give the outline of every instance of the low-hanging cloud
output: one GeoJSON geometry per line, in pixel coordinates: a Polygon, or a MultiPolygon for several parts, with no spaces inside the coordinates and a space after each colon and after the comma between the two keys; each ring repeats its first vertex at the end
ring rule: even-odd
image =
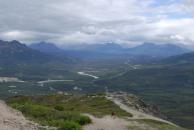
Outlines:
{"type": "Polygon", "coordinates": [[[33,42],[44,41],[54,42],[60,45],[69,44],[89,43],[87,44],[97,43],[114,42],[122,44],[129,44],[139,43],[147,41],[160,43],[164,42],[181,43],[192,45],[194,38],[194,20],[193,16],[194,8],[194,4],[193,0],[165,0],[165,2],[160,0],[99,0],[97,1],[91,0],[30,0],[32,1],[25,0],[0,0],[0,39],[9,40],[18,40],[29,43],[33,42]]]}

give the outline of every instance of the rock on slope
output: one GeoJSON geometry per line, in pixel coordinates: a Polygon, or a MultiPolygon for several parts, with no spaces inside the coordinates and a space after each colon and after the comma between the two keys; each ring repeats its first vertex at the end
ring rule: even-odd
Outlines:
{"type": "Polygon", "coordinates": [[[13,109],[8,106],[2,101],[0,101],[0,130],[39,130],[39,128],[38,124],[32,123],[34,122],[29,121],[26,119],[25,118],[22,114],[22,113],[18,111],[13,109]]]}

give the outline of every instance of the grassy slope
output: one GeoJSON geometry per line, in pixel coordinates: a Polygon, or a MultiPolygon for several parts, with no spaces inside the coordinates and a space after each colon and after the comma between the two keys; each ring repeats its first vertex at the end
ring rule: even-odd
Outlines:
{"type": "Polygon", "coordinates": [[[67,128],[72,125],[72,129],[73,130],[73,127],[80,128],[81,125],[84,125],[91,122],[91,120],[86,116],[81,115],[80,113],[88,113],[96,116],[101,117],[105,115],[110,115],[113,111],[117,113],[118,116],[132,116],[131,114],[127,113],[119,108],[119,107],[110,101],[106,100],[104,96],[105,95],[84,95],[80,96],[70,95],[49,95],[45,96],[36,96],[32,97],[28,96],[19,96],[11,98],[8,99],[7,103],[14,108],[20,110],[24,115],[33,120],[43,125],[47,125],[52,126],[67,128]]]}
{"type": "MultiPolygon", "coordinates": [[[[102,117],[106,115],[110,115],[113,111],[118,114],[117,115],[117,116],[124,117],[128,117],[132,116],[131,114],[127,113],[119,108],[119,107],[112,102],[106,99],[104,94],[77,95],[59,95],[54,94],[56,95],[34,96],[18,96],[10,98],[7,101],[8,104],[14,108],[19,110],[26,116],[30,119],[35,121],[43,125],[54,126],[60,128],[57,130],[82,130],[81,126],[86,124],[91,123],[91,122],[90,118],[81,114],[82,113],[88,113],[94,115],[98,117],[102,117]]],[[[148,119],[144,119],[134,120],[133,119],[129,121],[129,130],[150,130],[147,128],[153,128],[153,130],[186,130],[181,128],[157,121],[148,119]],[[132,123],[132,122],[136,122],[137,123],[132,123]]]]}

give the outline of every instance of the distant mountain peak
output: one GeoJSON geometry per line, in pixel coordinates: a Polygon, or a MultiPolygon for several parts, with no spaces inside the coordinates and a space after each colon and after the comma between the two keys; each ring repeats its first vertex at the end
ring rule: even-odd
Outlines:
{"type": "Polygon", "coordinates": [[[48,53],[60,53],[64,50],[62,50],[55,45],[56,44],[45,42],[46,41],[41,41],[43,42],[35,43],[31,44],[29,47],[33,49],[37,50],[41,52],[48,53]]]}
{"type": "MultiPolygon", "coordinates": [[[[14,50],[12,49],[18,50],[16,49],[21,48],[19,49],[24,48],[22,49],[26,48],[28,47],[26,45],[19,42],[20,41],[15,40],[8,42],[10,41],[6,41],[0,40],[0,47],[1,49],[4,48],[11,49],[14,50]]],[[[1,51],[3,51],[2,49],[1,51]]]]}
{"type": "Polygon", "coordinates": [[[3,63],[11,63],[9,62],[13,63],[11,64],[22,63],[37,62],[48,61],[50,60],[50,56],[47,55],[38,51],[32,49],[27,47],[25,44],[23,44],[16,40],[10,41],[6,41],[0,40],[0,64],[3,63]]]}
{"type": "Polygon", "coordinates": [[[48,45],[53,45],[55,44],[48,42],[42,41],[38,43],[34,43],[36,44],[43,45],[45,44],[48,45]]]}
{"type": "Polygon", "coordinates": [[[22,44],[20,42],[16,40],[13,40],[9,43],[18,44],[22,44]]]}

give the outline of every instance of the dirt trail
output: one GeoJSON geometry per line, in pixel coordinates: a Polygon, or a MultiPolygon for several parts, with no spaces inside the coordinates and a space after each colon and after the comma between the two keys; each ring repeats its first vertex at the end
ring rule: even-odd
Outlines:
{"type": "Polygon", "coordinates": [[[84,130],[128,130],[127,126],[129,125],[129,122],[123,119],[119,118],[115,117],[117,118],[114,118],[110,116],[106,116],[102,118],[97,118],[91,115],[86,114],[88,115],[86,116],[89,116],[92,120],[92,124],[91,124],[84,126],[84,130]]]}
{"type": "Polygon", "coordinates": [[[114,95],[110,94],[106,94],[109,96],[106,96],[107,99],[112,101],[120,107],[120,108],[133,115],[133,117],[128,117],[128,119],[138,120],[139,119],[150,119],[162,122],[167,123],[174,126],[178,126],[176,125],[171,122],[161,119],[145,113],[141,112],[129,107],[123,103],[122,102],[121,100],[114,95]]]}
{"type": "Polygon", "coordinates": [[[145,119],[150,119],[158,121],[167,123],[171,125],[176,126],[176,125],[170,122],[153,116],[139,111],[132,108],[124,104],[117,96],[110,94],[107,93],[106,99],[107,97],[107,99],[112,101],[122,109],[129,113],[133,115],[133,117],[127,117],[126,119],[118,118],[119,117],[114,118],[110,116],[106,116],[102,118],[98,118],[88,114],[85,115],[89,116],[92,120],[92,124],[91,124],[84,126],[84,130],[129,130],[129,126],[134,127],[134,130],[138,130],[140,129],[145,130],[143,129],[150,130],[159,130],[156,128],[152,128],[154,127],[141,123],[139,123],[138,120],[145,119]]]}
{"type": "Polygon", "coordinates": [[[22,113],[18,111],[13,109],[8,106],[2,101],[0,101],[0,130],[39,130],[39,128],[38,124],[33,123],[29,121],[26,119],[25,118],[22,114],[22,113]]]}

